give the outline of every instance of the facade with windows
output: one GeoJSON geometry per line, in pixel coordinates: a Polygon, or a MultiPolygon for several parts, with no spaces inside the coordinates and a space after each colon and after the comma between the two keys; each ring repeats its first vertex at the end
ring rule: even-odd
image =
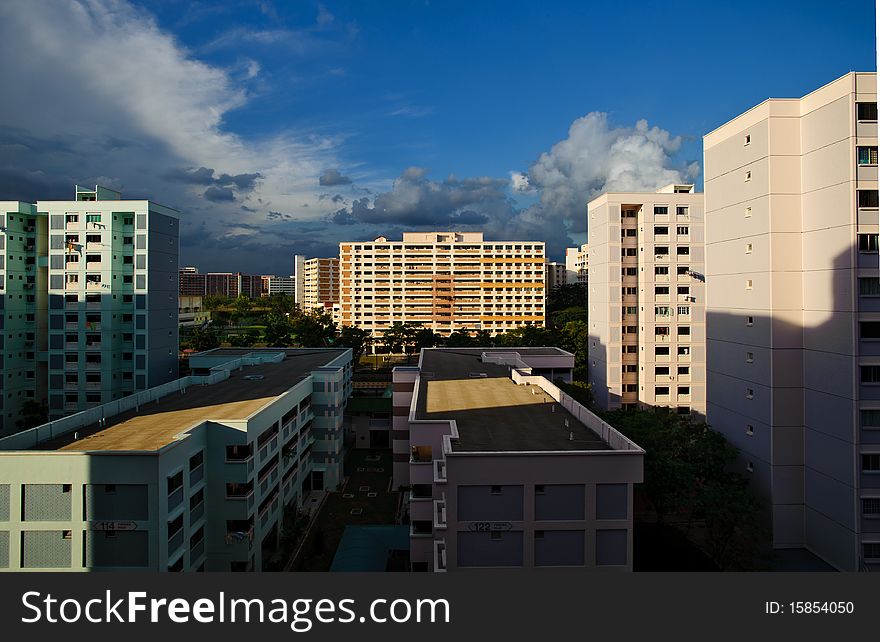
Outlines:
{"type": "Polygon", "coordinates": [[[337,486],[341,475],[342,412],[351,388],[351,350],[242,350],[220,349],[192,356],[193,374],[121,400],[78,413],[56,422],[0,439],[0,570],[31,571],[245,571],[271,569],[286,508],[292,515],[305,508],[307,495],[337,486]]]}
{"type": "Polygon", "coordinates": [[[495,335],[525,325],[544,326],[545,292],[545,247],[543,242],[531,241],[502,242],[484,241],[482,232],[404,232],[402,241],[391,241],[382,236],[371,242],[340,243],[340,323],[369,330],[376,338],[395,323],[419,323],[441,335],[447,335],[456,330],[472,331],[483,330],[495,335]]]}
{"type": "Polygon", "coordinates": [[[705,362],[705,306],[703,212],[703,195],[694,192],[693,185],[670,185],[652,193],[605,193],[588,204],[588,220],[592,266],[589,284],[589,375],[596,403],[604,410],[662,406],[683,414],[704,416],[706,407],[705,362]]]}
{"type": "Polygon", "coordinates": [[[394,484],[409,488],[404,498],[410,521],[410,557],[412,570],[442,572],[484,567],[505,568],[564,567],[632,571],[633,485],[642,481],[643,450],[550,382],[573,367],[573,356],[555,348],[472,349],[423,349],[418,367],[397,367],[393,372],[395,461],[394,484]]]}
{"type": "Polygon", "coordinates": [[[32,204],[15,201],[0,203],[0,436],[19,430],[27,419],[27,407],[46,403],[46,361],[39,358],[46,348],[47,290],[47,217],[32,204]]]}
{"type": "Polygon", "coordinates": [[[335,303],[339,302],[339,258],[315,258],[307,259],[299,254],[294,257],[293,294],[296,302],[304,312],[317,309],[330,313],[335,303]]]}
{"type": "Polygon", "coordinates": [[[880,570],[880,346],[880,278],[878,272],[877,90],[875,73],[850,73],[799,99],[769,99],[704,136],[707,263],[708,422],[741,451],[741,465],[768,499],[771,509],[773,543],[776,548],[806,548],[841,571],[880,570]]]}
{"type": "Polygon", "coordinates": [[[38,201],[36,208],[48,217],[48,406],[50,419],[107,403],[177,378],[179,216],[176,211],[148,201],[122,200],[120,194],[104,188],[86,189],[77,187],[75,201],[38,201]]]}
{"type": "Polygon", "coordinates": [[[586,285],[588,282],[589,258],[589,244],[584,244],[578,247],[566,248],[566,282],[571,285],[576,283],[586,285]]]}

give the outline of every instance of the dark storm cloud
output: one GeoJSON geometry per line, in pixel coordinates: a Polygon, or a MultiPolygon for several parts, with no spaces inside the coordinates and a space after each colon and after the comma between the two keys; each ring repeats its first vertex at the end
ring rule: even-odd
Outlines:
{"type": "Polygon", "coordinates": [[[212,186],[205,191],[203,195],[205,199],[214,202],[228,202],[236,200],[232,189],[222,187],[212,186]]]}

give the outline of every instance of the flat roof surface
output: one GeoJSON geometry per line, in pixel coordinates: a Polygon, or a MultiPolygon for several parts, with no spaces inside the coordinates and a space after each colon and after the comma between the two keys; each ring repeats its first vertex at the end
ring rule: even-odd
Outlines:
{"type": "MultiPolygon", "coordinates": [[[[532,385],[519,385],[510,380],[509,367],[481,362],[480,355],[483,349],[423,350],[422,371],[430,374],[421,378],[416,406],[416,419],[444,419],[456,421],[460,437],[452,443],[454,452],[522,451],[562,451],[611,450],[609,446],[601,437],[581,423],[542,389],[532,385]],[[477,373],[485,373],[486,377],[470,376],[477,373]]],[[[520,350],[495,349],[494,352],[508,352],[520,350]]]]}
{"type": "Polygon", "coordinates": [[[323,349],[311,351],[287,351],[280,349],[273,352],[286,352],[284,361],[244,367],[240,370],[233,371],[228,379],[212,385],[190,385],[185,394],[173,393],[142,406],[138,412],[130,411],[109,418],[103,428],[95,424],[78,429],[79,439],[74,440],[72,432],[36,446],[40,450],[96,451],[155,451],[175,441],[179,434],[207,420],[242,420],[266,406],[318,368],[341,356],[345,349],[323,349]],[[263,375],[262,380],[246,380],[250,375],[263,375]]]}

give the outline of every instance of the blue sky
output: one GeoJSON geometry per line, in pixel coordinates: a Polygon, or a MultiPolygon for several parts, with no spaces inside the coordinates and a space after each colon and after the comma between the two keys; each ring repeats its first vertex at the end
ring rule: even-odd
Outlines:
{"type": "Polygon", "coordinates": [[[330,255],[337,242],[430,228],[485,229],[489,237],[547,240],[551,256],[558,257],[566,244],[584,240],[584,203],[603,189],[651,189],[670,179],[701,181],[701,135],[768,97],[800,96],[851,70],[874,70],[874,2],[859,0],[839,2],[442,2],[438,1],[328,2],[148,0],[58,0],[52,3],[7,2],[0,9],[0,48],[4,86],[19,89],[0,109],[0,198],[65,198],[75,182],[105,184],[181,208],[185,221],[180,260],[206,269],[290,273],[291,254],[330,255]],[[67,35],[72,31],[82,34],[73,45],[67,35]]]}

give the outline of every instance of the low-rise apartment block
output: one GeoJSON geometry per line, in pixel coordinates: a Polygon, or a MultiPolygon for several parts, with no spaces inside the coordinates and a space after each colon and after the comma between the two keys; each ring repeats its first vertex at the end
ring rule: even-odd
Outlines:
{"type": "Polygon", "coordinates": [[[776,548],[806,548],[837,568],[844,571],[880,570],[880,321],[880,278],[878,268],[877,74],[850,73],[801,98],[767,100],[704,136],[707,263],[708,422],[741,451],[741,467],[767,499],[771,511],[773,543],[776,548]]]}
{"type": "Polygon", "coordinates": [[[567,272],[566,265],[562,263],[547,261],[545,264],[545,294],[549,295],[550,291],[559,286],[567,284],[567,272]]]}
{"type": "Polygon", "coordinates": [[[550,379],[570,377],[574,356],[555,348],[474,349],[423,349],[418,367],[394,368],[394,485],[409,487],[406,499],[410,520],[410,555],[412,570],[441,572],[480,567],[572,567],[632,570],[633,485],[642,481],[643,450],[560,390],[550,379]]]}
{"type": "Polygon", "coordinates": [[[333,307],[339,300],[339,258],[314,258],[308,259],[298,254],[294,259],[295,273],[294,294],[295,300],[303,311],[318,309],[332,314],[333,307]]]}
{"type": "Polygon", "coordinates": [[[296,280],[295,276],[287,276],[263,275],[263,292],[264,296],[270,296],[279,294],[283,294],[290,297],[295,297],[296,289],[296,280]]]}
{"type": "Polygon", "coordinates": [[[703,194],[694,193],[693,185],[671,185],[651,193],[605,193],[588,204],[591,260],[589,286],[589,376],[597,406],[604,410],[641,407],[667,406],[683,414],[705,415],[706,403],[705,364],[705,304],[703,194]]]}
{"type": "Polygon", "coordinates": [[[102,571],[125,570],[176,571],[244,571],[265,569],[275,551],[284,508],[301,509],[308,493],[336,487],[342,471],[342,413],[351,388],[351,351],[342,349],[254,350],[217,349],[191,357],[192,375],[0,440],[0,570],[31,571],[102,571]]]}
{"type": "Polygon", "coordinates": [[[370,242],[340,243],[340,323],[370,330],[376,338],[394,323],[415,322],[446,336],[456,330],[485,330],[495,335],[523,325],[544,325],[545,258],[544,243],[536,241],[484,241],[482,232],[404,232],[402,241],[390,241],[382,236],[370,242]]]}

